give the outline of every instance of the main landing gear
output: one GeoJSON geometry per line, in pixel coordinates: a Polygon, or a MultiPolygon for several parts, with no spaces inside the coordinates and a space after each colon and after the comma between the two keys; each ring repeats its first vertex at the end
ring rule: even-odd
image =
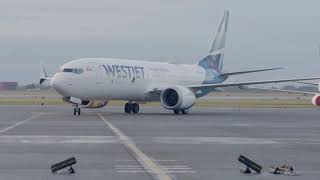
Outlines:
{"type": "Polygon", "coordinates": [[[139,104],[135,103],[128,102],[127,104],[126,102],[124,109],[126,113],[131,113],[131,112],[136,114],[137,113],[139,112],[139,104]]]}
{"type": "Polygon", "coordinates": [[[81,113],[81,109],[77,106],[79,105],[75,105],[73,113],[73,115],[78,115],[78,117],[81,113]]]}
{"type": "Polygon", "coordinates": [[[172,111],[176,114],[180,114],[180,113],[184,114],[188,114],[188,111],[190,110],[186,109],[175,109],[172,111]]]}

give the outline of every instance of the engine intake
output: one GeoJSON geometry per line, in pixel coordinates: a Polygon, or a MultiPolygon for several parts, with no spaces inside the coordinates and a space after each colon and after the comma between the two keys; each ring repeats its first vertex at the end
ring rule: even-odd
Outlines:
{"type": "Polygon", "coordinates": [[[172,86],[174,87],[170,87],[162,91],[160,97],[161,103],[164,108],[172,110],[175,109],[187,109],[191,107],[195,103],[196,97],[195,99],[195,94],[189,89],[184,87],[178,86],[172,86]]]}

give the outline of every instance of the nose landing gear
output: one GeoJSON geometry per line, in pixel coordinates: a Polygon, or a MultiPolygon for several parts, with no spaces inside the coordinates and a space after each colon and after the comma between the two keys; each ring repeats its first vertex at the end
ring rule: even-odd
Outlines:
{"type": "Polygon", "coordinates": [[[73,115],[78,115],[78,117],[81,113],[81,107],[80,109],[78,105],[75,105],[73,113],[73,115]]]}
{"type": "Polygon", "coordinates": [[[132,113],[136,113],[135,114],[139,112],[139,104],[137,103],[128,102],[127,104],[126,102],[124,109],[127,114],[128,112],[128,114],[132,112],[132,113]]]}

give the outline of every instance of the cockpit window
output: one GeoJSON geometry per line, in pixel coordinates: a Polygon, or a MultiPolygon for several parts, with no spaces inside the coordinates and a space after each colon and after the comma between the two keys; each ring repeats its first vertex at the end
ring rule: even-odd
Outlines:
{"type": "Polygon", "coordinates": [[[68,68],[64,68],[63,71],[64,72],[72,73],[79,74],[83,73],[83,69],[79,68],[81,69],[74,69],[68,68]]]}
{"type": "Polygon", "coordinates": [[[73,69],[66,68],[62,71],[65,72],[73,72],[73,69]]]}
{"type": "Polygon", "coordinates": [[[83,69],[74,69],[74,73],[79,74],[83,73],[83,69]]]}

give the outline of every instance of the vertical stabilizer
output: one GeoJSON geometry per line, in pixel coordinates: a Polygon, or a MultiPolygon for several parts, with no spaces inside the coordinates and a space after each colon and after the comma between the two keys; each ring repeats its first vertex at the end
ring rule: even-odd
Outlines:
{"type": "Polygon", "coordinates": [[[226,40],[227,27],[228,25],[229,11],[225,10],[222,19],[221,19],[217,30],[215,34],[213,42],[209,52],[209,54],[214,53],[216,51],[220,51],[224,49],[225,48],[226,40]]]}
{"type": "Polygon", "coordinates": [[[207,74],[206,81],[209,81],[220,74],[222,70],[223,64],[224,50],[226,42],[226,37],[228,22],[229,15],[229,11],[225,10],[223,16],[220,21],[218,28],[214,36],[214,39],[208,55],[198,63],[201,66],[207,71],[207,74]]]}

